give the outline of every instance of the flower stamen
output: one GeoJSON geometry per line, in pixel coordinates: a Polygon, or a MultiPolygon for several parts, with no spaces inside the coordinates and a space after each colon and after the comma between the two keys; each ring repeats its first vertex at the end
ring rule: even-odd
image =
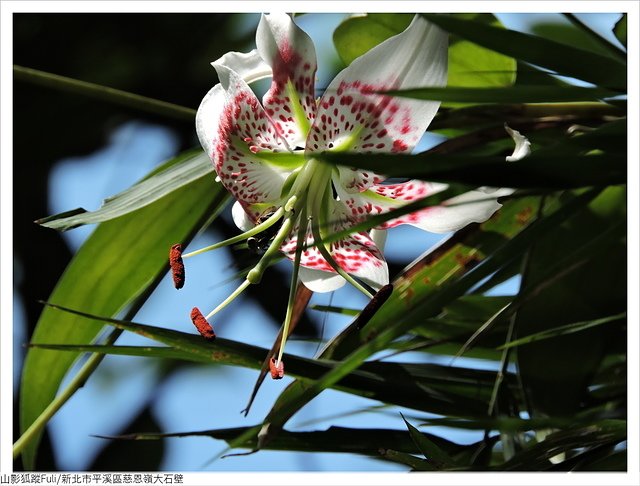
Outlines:
{"type": "Polygon", "coordinates": [[[270,373],[272,378],[276,380],[278,379],[282,379],[284,375],[284,363],[280,359],[276,360],[275,358],[271,358],[269,362],[270,373]]]}
{"type": "Polygon", "coordinates": [[[176,289],[180,289],[184,286],[185,280],[185,269],[184,264],[182,258],[182,244],[173,244],[170,250],[169,257],[169,262],[172,274],[174,285],[176,289]]]}
{"type": "Polygon", "coordinates": [[[194,307],[191,312],[191,319],[194,325],[202,337],[207,340],[212,340],[216,337],[212,327],[207,320],[202,314],[200,310],[196,307],[194,307]]]}

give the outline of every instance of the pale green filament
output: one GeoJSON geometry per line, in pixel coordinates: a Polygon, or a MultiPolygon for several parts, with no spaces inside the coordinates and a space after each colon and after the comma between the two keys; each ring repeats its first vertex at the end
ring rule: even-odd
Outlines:
{"type": "Polygon", "coordinates": [[[251,282],[247,279],[228,297],[211,312],[206,316],[207,321],[208,320],[234,300],[237,297],[249,286],[251,282]]]}
{"type": "Polygon", "coordinates": [[[310,197],[309,202],[312,207],[311,213],[319,218],[321,221],[312,220],[311,225],[312,233],[314,240],[314,244],[331,267],[349,283],[364,294],[369,298],[373,298],[373,293],[369,291],[361,285],[339,266],[339,265],[333,258],[323,241],[321,230],[321,226],[324,226],[325,221],[323,209],[323,202],[329,193],[331,172],[329,170],[327,183],[315,185],[310,189],[310,197]]]}
{"type": "Polygon", "coordinates": [[[304,137],[306,138],[310,128],[310,122],[304,110],[296,89],[291,80],[288,80],[286,84],[286,93],[290,100],[291,107],[293,110],[293,116],[296,123],[304,137]]]}
{"type": "Polygon", "coordinates": [[[231,238],[189,253],[182,255],[182,259],[187,258],[223,247],[238,243],[248,238],[264,231],[275,224],[282,216],[285,212],[285,208],[279,208],[274,214],[265,221],[259,224],[247,231],[241,234],[231,238]]]}

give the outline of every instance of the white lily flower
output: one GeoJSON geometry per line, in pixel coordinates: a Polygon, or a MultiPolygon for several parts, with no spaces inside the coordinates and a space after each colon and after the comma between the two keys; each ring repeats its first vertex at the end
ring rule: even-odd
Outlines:
{"type": "MultiPolygon", "coordinates": [[[[256,34],[256,49],[246,54],[231,52],[212,63],[221,81],[208,92],[197,111],[196,125],[200,142],[212,161],[219,180],[236,200],[232,213],[236,224],[259,250],[266,250],[265,256],[235,293],[207,317],[211,316],[252,283],[257,283],[273,255],[279,251],[300,264],[295,273],[308,288],[317,292],[328,292],[341,287],[347,280],[366,292],[352,277],[377,290],[389,282],[387,265],[370,232],[354,232],[340,240],[329,243],[321,242],[329,235],[346,230],[373,215],[378,215],[445,190],[448,185],[417,180],[386,185],[384,175],[340,166],[336,167],[321,162],[318,157],[322,152],[409,153],[417,144],[438,110],[440,102],[393,97],[378,92],[418,87],[443,87],[447,80],[447,33],[417,15],[406,30],[373,48],[337,75],[318,101],[315,96],[316,55],[312,41],[287,14],[262,15],[256,34]],[[271,87],[260,102],[247,83],[266,77],[272,77],[271,87]],[[304,248],[299,248],[298,235],[304,236],[304,248]]],[[[454,231],[474,222],[484,222],[501,206],[496,199],[502,193],[490,194],[477,190],[387,222],[372,232],[407,224],[438,233],[454,231]]],[[[521,155],[529,145],[520,140],[513,157],[521,155]]]]}

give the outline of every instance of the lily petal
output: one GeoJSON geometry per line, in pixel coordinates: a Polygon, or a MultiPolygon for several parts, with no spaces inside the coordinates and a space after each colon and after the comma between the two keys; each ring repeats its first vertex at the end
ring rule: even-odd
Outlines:
{"type": "Polygon", "coordinates": [[[470,191],[445,201],[439,206],[430,207],[409,215],[416,220],[409,223],[424,230],[435,233],[445,233],[458,230],[471,223],[482,223],[491,217],[502,205],[497,202],[497,198],[512,194],[514,189],[497,189],[489,194],[480,190],[470,191]]]}
{"type": "Polygon", "coordinates": [[[203,146],[214,163],[214,167],[223,184],[236,199],[246,204],[261,203],[279,200],[282,188],[287,177],[291,174],[293,167],[284,168],[260,157],[259,152],[265,150],[271,152],[287,152],[287,147],[280,138],[277,130],[253,93],[244,80],[234,71],[224,65],[214,64],[219,76],[221,83],[213,88],[203,102],[197,115],[198,131],[203,146]]]}
{"type": "Polygon", "coordinates": [[[529,155],[531,153],[530,142],[526,137],[522,135],[519,131],[511,129],[508,125],[505,124],[505,129],[514,141],[515,145],[514,151],[511,156],[506,156],[506,161],[509,162],[518,161],[529,155]]]}
{"type": "Polygon", "coordinates": [[[247,83],[249,83],[272,76],[272,72],[271,68],[261,57],[257,49],[255,49],[247,53],[233,52],[229,52],[225,54],[217,60],[211,63],[214,67],[217,65],[225,66],[236,73],[247,83]]]}
{"type": "MultiPolygon", "coordinates": [[[[421,86],[426,87],[445,86],[447,78],[447,34],[421,17],[416,16],[409,27],[402,33],[388,39],[355,60],[332,81],[320,101],[317,115],[305,147],[308,151],[343,150],[362,152],[408,152],[415,146],[435,115],[440,103],[435,101],[428,101],[399,98],[376,93],[380,91],[421,86]]],[[[363,175],[356,170],[340,169],[340,178],[343,186],[350,192],[362,191],[374,184],[381,182],[382,178],[373,174],[363,175]]]]}
{"type": "Polygon", "coordinates": [[[268,115],[273,119],[281,134],[293,148],[304,145],[308,130],[316,110],[314,91],[315,74],[317,69],[315,48],[310,37],[294,23],[290,16],[283,13],[262,16],[257,30],[256,39],[257,50],[262,58],[273,70],[273,80],[270,88],[263,98],[263,104],[268,115]]]}
{"type": "Polygon", "coordinates": [[[301,266],[299,270],[299,277],[303,284],[310,290],[314,292],[321,293],[332,292],[342,287],[346,284],[346,280],[338,274],[313,269],[301,266]]]}
{"type": "Polygon", "coordinates": [[[249,216],[240,202],[236,200],[232,207],[232,218],[237,227],[244,232],[248,231],[254,227],[255,223],[249,216]]]}
{"type": "MultiPolygon", "coordinates": [[[[336,189],[341,202],[345,205],[349,219],[355,223],[362,221],[368,217],[374,215],[383,214],[412,202],[425,198],[444,190],[449,186],[439,183],[433,183],[417,180],[412,180],[404,183],[383,185],[375,185],[362,193],[349,193],[336,184],[336,189]]],[[[388,221],[377,229],[387,229],[403,224],[418,225],[417,212],[395,219],[388,221]]]]}
{"type": "MultiPolygon", "coordinates": [[[[372,238],[365,232],[351,234],[346,238],[330,243],[329,252],[338,265],[346,272],[357,277],[372,287],[378,289],[389,282],[388,267],[381,252],[376,246],[372,238]]],[[[328,292],[344,285],[337,279],[326,280],[337,274],[314,244],[313,236],[309,233],[306,240],[308,248],[303,251],[300,262],[301,267],[321,273],[305,272],[303,283],[309,282],[315,288],[307,287],[317,292],[328,292]],[[323,286],[329,290],[320,290],[323,286]]],[[[293,236],[286,240],[281,249],[285,255],[293,261],[297,244],[297,238],[293,236]]],[[[333,224],[331,231],[336,232],[343,229],[344,223],[333,224]]]]}

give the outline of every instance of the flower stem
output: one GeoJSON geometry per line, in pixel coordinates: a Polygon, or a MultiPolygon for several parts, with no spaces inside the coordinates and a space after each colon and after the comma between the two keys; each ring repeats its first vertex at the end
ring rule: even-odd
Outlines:
{"type": "Polygon", "coordinates": [[[111,102],[128,107],[151,113],[165,116],[180,120],[191,121],[195,118],[196,110],[178,105],[104,86],[46,72],[21,66],[13,65],[14,79],[31,83],[59,90],[83,95],[104,101],[111,102]]]}
{"type": "MultiPolygon", "coordinates": [[[[37,418],[24,432],[13,445],[13,458],[15,459],[21,454],[23,450],[42,430],[61,407],[81,388],[105,357],[105,353],[92,353],[63,391],[55,397],[37,418]]],[[[122,330],[115,329],[111,331],[103,344],[106,346],[113,344],[121,334],[122,330]]]]}

